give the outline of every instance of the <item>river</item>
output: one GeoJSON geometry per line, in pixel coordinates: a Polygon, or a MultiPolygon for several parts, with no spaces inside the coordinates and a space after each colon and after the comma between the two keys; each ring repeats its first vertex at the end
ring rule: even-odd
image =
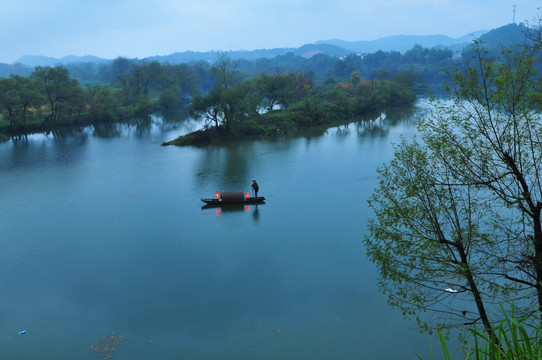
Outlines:
{"type": "Polygon", "coordinates": [[[332,128],[321,134],[243,142],[221,147],[161,147],[161,143],[193,129],[194,123],[171,126],[155,118],[150,127],[121,126],[88,130],[66,137],[35,135],[24,141],[0,143],[0,320],[0,359],[98,359],[96,340],[113,333],[124,336],[115,353],[101,353],[114,359],[394,359],[441,358],[435,337],[418,333],[413,323],[387,305],[385,296],[378,292],[376,267],[366,259],[362,242],[370,212],[366,203],[376,183],[376,167],[392,157],[392,142],[414,133],[416,115],[398,112],[368,121],[332,128]],[[216,191],[250,191],[251,179],[257,179],[266,204],[230,209],[203,209],[200,197],[213,197],[216,191]]]}

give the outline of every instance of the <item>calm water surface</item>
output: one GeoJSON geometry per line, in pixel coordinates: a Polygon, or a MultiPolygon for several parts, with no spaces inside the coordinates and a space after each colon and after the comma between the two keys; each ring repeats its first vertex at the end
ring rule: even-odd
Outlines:
{"type": "Polygon", "coordinates": [[[147,128],[121,127],[97,131],[89,128],[85,133],[65,138],[34,136],[23,142],[0,144],[0,359],[98,359],[91,347],[100,338],[114,332],[125,337],[113,359],[416,359],[416,353],[428,360],[431,346],[438,353],[435,340],[416,331],[413,324],[388,307],[385,297],[377,291],[375,267],[365,258],[362,240],[370,213],[365,203],[376,182],[376,166],[392,157],[390,142],[414,132],[414,116],[388,114],[386,120],[332,128],[322,135],[241,143],[225,147],[160,147],[161,143],[191,129],[189,123],[173,130],[157,124],[147,128]],[[257,179],[267,204],[230,209],[202,209],[201,197],[212,197],[215,191],[249,191],[251,179],[257,179]]]}

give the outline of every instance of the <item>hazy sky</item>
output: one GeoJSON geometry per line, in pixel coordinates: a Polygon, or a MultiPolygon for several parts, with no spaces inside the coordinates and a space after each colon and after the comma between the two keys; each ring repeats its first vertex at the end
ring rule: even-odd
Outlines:
{"type": "Polygon", "coordinates": [[[297,47],[320,40],[341,39],[350,41],[371,40],[391,35],[408,34],[417,35],[440,34],[456,38],[478,30],[489,30],[513,22],[513,5],[516,4],[516,21],[534,24],[542,2],[538,0],[291,0],[5,0],[0,2],[0,62],[11,63],[23,55],[45,55],[59,58],[68,55],[93,55],[110,59],[120,56],[140,58],[189,50],[197,51],[255,49],[285,47],[297,47]]]}

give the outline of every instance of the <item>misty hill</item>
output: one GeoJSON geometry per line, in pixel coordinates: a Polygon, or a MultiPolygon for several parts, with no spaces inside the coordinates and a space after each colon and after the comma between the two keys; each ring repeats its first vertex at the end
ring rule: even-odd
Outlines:
{"type": "MultiPolygon", "coordinates": [[[[442,35],[403,35],[391,36],[369,41],[355,41],[351,42],[337,39],[318,42],[304,45],[298,48],[284,48],[248,50],[199,52],[191,51],[177,52],[169,55],[148,57],[143,60],[174,64],[202,61],[214,62],[220,54],[225,54],[233,59],[254,60],[264,58],[272,58],[290,53],[308,58],[316,54],[325,54],[332,57],[343,56],[354,53],[373,53],[379,50],[386,51],[398,51],[403,53],[418,44],[425,48],[444,48],[460,51],[473,42],[474,38],[481,38],[489,48],[497,47],[499,43],[507,47],[514,43],[522,43],[525,39],[525,32],[529,29],[523,24],[511,24],[489,31],[479,31],[456,39],[442,35]]],[[[30,67],[39,66],[47,66],[64,65],[78,63],[93,63],[97,64],[111,62],[113,59],[105,59],[90,55],[84,56],[66,56],[59,59],[50,57],[42,56],[24,55],[15,62],[30,67]]],[[[4,72],[12,73],[10,69],[0,69],[0,76],[5,76],[4,72]]],[[[12,67],[14,65],[0,64],[0,68],[5,67],[12,67]]]]}
{"type": "Polygon", "coordinates": [[[318,53],[322,53],[331,56],[344,56],[352,53],[352,51],[330,44],[308,44],[298,48],[284,48],[248,50],[230,51],[195,52],[191,51],[179,52],[170,55],[149,57],[145,59],[151,61],[165,62],[173,64],[180,63],[188,63],[202,60],[212,62],[216,60],[219,54],[225,54],[233,60],[243,59],[244,60],[254,60],[262,58],[272,58],[290,53],[304,57],[310,57],[318,53]]]}
{"type": "Polygon", "coordinates": [[[486,33],[480,36],[480,40],[482,40],[488,48],[497,48],[501,46],[509,48],[513,48],[520,44],[527,42],[532,41],[529,37],[529,28],[525,24],[521,23],[518,24],[512,23],[507,25],[503,26],[486,33]]]}
{"type": "Polygon", "coordinates": [[[16,63],[20,63],[29,66],[55,66],[60,64],[65,65],[71,63],[90,63],[88,62],[100,63],[109,62],[110,60],[105,59],[90,55],[84,56],[77,56],[71,55],[65,56],[59,59],[51,57],[36,55],[24,55],[17,60],[16,63]]]}
{"type": "MultiPolygon", "coordinates": [[[[307,57],[321,53],[332,57],[343,56],[353,53],[372,53],[380,50],[405,52],[417,44],[426,48],[439,47],[460,50],[471,42],[474,38],[487,32],[479,31],[473,34],[456,39],[442,35],[429,35],[425,36],[415,35],[401,35],[386,37],[370,41],[359,41],[351,42],[337,39],[318,42],[304,45],[298,48],[282,48],[249,50],[200,52],[192,51],[177,52],[169,55],[147,57],[145,60],[171,64],[188,63],[199,61],[207,61],[212,62],[216,60],[219,54],[225,54],[234,59],[254,60],[262,58],[272,58],[290,53],[300,56],[307,57]]],[[[66,56],[60,59],[43,56],[24,55],[16,62],[29,66],[54,66],[60,64],[66,65],[70,63],[89,62],[101,63],[111,61],[111,59],[105,59],[93,56],[66,56]]]]}
{"type": "Polygon", "coordinates": [[[16,63],[18,63],[30,66],[54,66],[60,63],[61,63],[59,59],[51,57],[35,55],[24,55],[17,60],[16,63]]]}
{"type": "MultiPolygon", "coordinates": [[[[272,58],[290,53],[300,56],[307,57],[321,53],[332,57],[343,56],[353,53],[371,53],[380,50],[405,52],[417,44],[425,48],[438,47],[461,49],[472,41],[473,36],[469,35],[456,39],[442,35],[419,36],[415,35],[397,35],[370,41],[362,41],[350,42],[342,40],[328,40],[304,45],[298,48],[282,48],[249,50],[200,52],[192,51],[177,52],[169,55],[147,57],[145,60],[171,64],[188,63],[199,61],[207,61],[212,62],[216,60],[219,54],[225,54],[234,59],[255,60],[261,58],[272,58]]],[[[16,61],[27,66],[53,66],[61,64],[84,62],[92,62],[99,63],[111,61],[93,56],[66,56],[60,59],[43,56],[24,55],[16,61]]],[[[474,36],[485,33],[485,31],[479,31],[474,36]]]]}
{"type": "Polygon", "coordinates": [[[351,42],[337,39],[317,42],[316,44],[329,44],[359,53],[373,53],[380,50],[385,51],[395,51],[404,52],[411,49],[414,45],[418,44],[425,48],[431,48],[435,47],[442,48],[449,48],[453,50],[460,50],[471,43],[473,39],[477,38],[487,32],[482,30],[456,39],[442,35],[429,35],[425,36],[417,35],[403,35],[391,36],[369,41],[357,41],[351,42]]]}
{"type": "MultiPolygon", "coordinates": [[[[331,44],[308,44],[298,48],[287,48],[261,49],[250,51],[246,50],[232,51],[219,51],[199,52],[191,51],[177,52],[169,55],[148,57],[144,60],[153,61],[157,61],[161,63],[169,63],[173,64],[203,61],[214,62],[220,54],[225,54],[235,60],[239,59],[254,60],[261,58],[271,58],[289,53],[300,56],[307,57],[320,53],[335,57],[351,54],[351,50],[344,49],[331,44]]],[[[30,55],[24,55],[15,62],[29,66],[54,66],[59,64],[66,65],[72,63],[82,63],[87,62],[102,63],[112,61],[94,56],[78,56],[70,55],[59,59],[51,57],[30,55]]]]}

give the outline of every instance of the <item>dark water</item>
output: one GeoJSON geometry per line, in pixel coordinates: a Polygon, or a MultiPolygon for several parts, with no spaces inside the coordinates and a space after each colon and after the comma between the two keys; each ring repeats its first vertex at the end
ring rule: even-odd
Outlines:
{"type": "Polygon", "coordinates": [[[390,309],[377,289],[375,267],[365,258],[362,239],[370,212],[365,203],[376,181],[375,167],[391,157],[392,150],[389,142],[414,132],[414,117],[400,112],[374,122],[329,129],[324,135],[246,142],[224,147],[163,147],[159,144],[191,129],[159,126],[103,129],[65,138],[35,136],[24,142],[0,144],[0,359],[99,359],[90,347],[100,338],[113,332],[125,336],[113,359],[416,359],[416,353],[429,360],[432,346],[435,358],[440,358],[436,340],[420,333],[397,312],[390,309]],[[212,197],[215,191],[250,191],[250,179],[257,179],[267,204],[229,209],[202,209],[201,197],[212,197]]]}

